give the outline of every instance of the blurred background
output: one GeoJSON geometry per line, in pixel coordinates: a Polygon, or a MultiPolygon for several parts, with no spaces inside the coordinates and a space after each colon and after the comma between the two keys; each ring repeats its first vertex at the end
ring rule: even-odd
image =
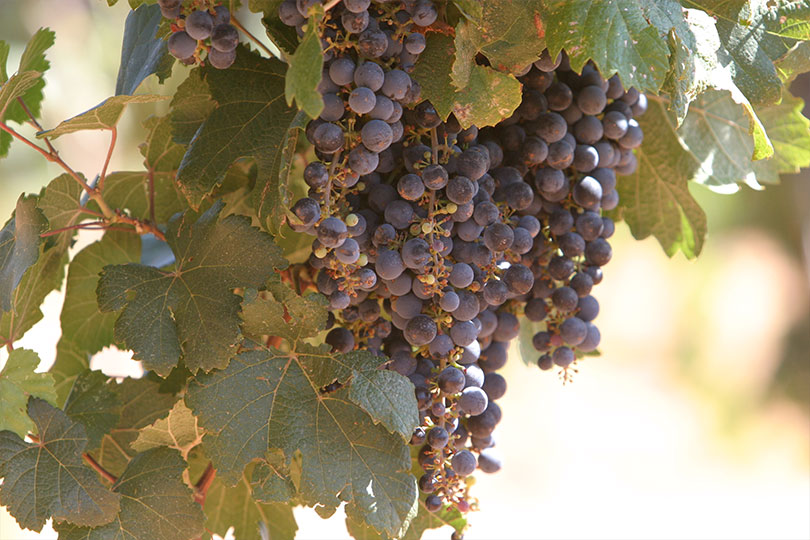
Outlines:
{"type": "MultiPolygon", "coordinates": [[[[810,539],[810,172],[805,171],[759,193],[746,188],[735,195],[718,195],[696,186],[692,191],[708,214],[710,234],[699,260],[668,259],[654,239],[634,241],[625,225],[618,226],[614,242],[614,256],[596,293],[601,305],[602,356],[583,361],[573,383],[563,386],[555,375],[524,364],[515,345],[505,372],[510,390],[500,402],[505,415],[495,435],[506,465],[498,475],[480,475],[475,489],[482,511],[470,514],[467,539],[591,538],[810,539]]],[[[48,128],[97,104],[114,93],[127,1],[108,9],[104,0],[0,0],[0,38],[10,43],[12,73],[28,38],[43,25],[56,31],[56,45],[50,52],[42,124],[48,128]]],[[[15,141],[9,158],[0,161],[0,222],[8,219],[21,192],[37,192],[61,171],[15,141]]],[[[107,133],[82,132],[60,138],[56,145],[67,162],[91,178],[99,172],[109,142],[107,133]]],[[[120,126],[118,149],[113,156],[111,170],[140,168],[141,156],[134,149],[146,134],[139,123],[149,115],[165,113],[165,104],[130,106],[120,126]]],[[[62,292],[54,292],[45,300],[44,319],[16,344],[39,352],[44,372],[54,360],[62,292]]],[[[309,509],[296,509],[300,539],[347,539],[341,513],[324,522],[309,509]]],[[[124,353],[107,349],[94,359],[93,367],[117,376],[138,375],[141,368],[124,353]]],[[[39,534],[18,529],[15,520],[0,508],[0,540],[57,538],[49,525],[39,534]]],[[[169,94],[184,75],[184,68],[175,65],[175,77],[163,88],[150,78],[139,91],[169,94]]],[[[794,91],[810,98],[810,76],[794,84],[794,91]]],[[[239,19],[263,36],[258,20],[246,12],[239,19]]],[[[448,539],[450,530],[428,531],[424,538],[448,539]]],[[[83,233],[73,252],[97,238],[83,233]]]]}

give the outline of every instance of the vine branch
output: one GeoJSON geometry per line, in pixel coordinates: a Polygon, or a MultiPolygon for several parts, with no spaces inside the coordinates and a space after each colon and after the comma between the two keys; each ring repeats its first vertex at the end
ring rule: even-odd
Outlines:
{"type": "Polygon", "coordinates": [[[117,129],[114,125],[111,129],[111,139],[107,155],[98,181],[97,188],[99,191],[103,191],[104,182],[106,178],[107,171],[115,146],[117,139],[117,129]]]}
{"type": "Polygon", "coordinates": [[[194,486],[194,500],[202,506],[204,504],[207,492],[214,480],[216,475],[216,471],[210,461],[206,468],[194,486]]]}
{"type": "Polygon", "coordinates": [[[82,456],[83,458],[90,466],[92,468],[108,481],[114,484],[117,480],[117,477],[113,475],[109,472],[100,464],[88,453],[83,453],[82,456]]]}
{"type": "MultiPolygon", "coordinates": [[[[240,23],[232,14],[231,17],[230,23],[246,35],[252,41],[266,53],[272,57],[276,57],[276,55],[260,40],[255,36],[240,23]]],[[[284,55],[283,51],[280,51],[282,55],[284,55]]]]}
{"type": "MultiPolygon", "coordinates": [[[[111,229],[110,225],[119,224],[132,225],[136,233],[141,234],[150,233],[161,240],[165,241],[165,236],[154,224],[154,220],[149,223],[124,215],[120,212],[113,210],[106,202],[101,194],[101,190],[117,139],[117,130],[113,126],[110,146],[102,169],[98,187],[94,188],[64,161],[47,137],[42,137],[48,149],[43,148],[19,133],[4,122],[0,122],[0,130],[7,132],[16,139],[22,142],[42,155],[45,159],[58,165],[81,185],[83,189],[98,206],[101,211],[100,213],[80,206],[81,211],[104,219],[103,223],[81,224],[72,228],[92,228],[95,224],[104,229],[111,229]]],[[[17,100],[31,120],[32,124],[41,130],[41,126],[22,98],[18,97],[17,100]]],[[[50,236],[71,228],[64,228],[57,231],[49,231],[41,236],[50,236]]]]}

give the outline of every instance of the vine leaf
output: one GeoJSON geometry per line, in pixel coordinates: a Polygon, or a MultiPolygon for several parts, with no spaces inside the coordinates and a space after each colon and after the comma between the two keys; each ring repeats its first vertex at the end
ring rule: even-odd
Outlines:
{"type": "Polygon", "coordinates": [[[99,310],[96,294],[100,273],[105,265],[133,263],[140,260],[141,244],[138,236],[124,231],[107,231],[102,239],[87,246],[78,253],[69,264],[65,299],[60,317],[62,332],[62,340],[71,341],[79,346],[88,354],[93,354],[113,343],[113,329],[116,316],[112,313],[104,313],[99,310]]]}
{"type": "Polygon", "coordinates": [[[21,438],[34,431],[34,424],[27,414],[27,404],[30,396],[41,398],[52,404],[56,403],[57,397],[54,387],[54,378],[48,373],[36,373],[35,370],[41,361],[34,351],[23,349],[15,349],[10,353],[6,364],[0,373],[0,427],[0,431],[8,430],[16,434],[21,438]]]}
{"type": "Polygon", "coordinates": [[[179,165],[185,152],[184,146],[173,140],[171,116],[158,117],[152,116],[143,121],[143,127],[148,130],[147,140],[138,147],[144,158],[144,165],[147,170],[165,172],[174,172],[179,165]]]}
{"type": "Polygon", "coordinates": [[[778,75],[785,85],[789,85],[797,76],[805,72],[810,71],[810,41],[804,41],[797,44],[783,55],[775,60],[774,64],[778,75]]]}
{"type": "Polygon", "coordinates": [[[810,121],[801,113],[804,106],[803,100],[786,93],[780,104],[756,109],[765,127],[774,146],[774,155],[771,159],[758,161],[752,164],[757,181],[767,183],[778,183],[780,174],[798,173],[801,168],[810,166],[810,121]]]}
{"type": "Polygon", "coordinates": [[[245,478],[250,478],[250,485],[253,498],[261,502],[287,502],[294,496],[297,490],[290,476],[290,469],[287,465],[283,453],[279,451],[267,452],[264,460],[257,463],[251,474],[246,473],[250,466],[245,471],[245,478]]]}
{"type": "MultiPolygon", "coordinates": [[[[266,528],[273,540],[294,540],[297,527],[291,505],[284,503],[265,503],[255,500],[252,495],[248,478],[255,473],[254,465],[250,464],[234,486],[228,486],[217,476],[208,489],[203,508],[206,517],[205,528],[215,534],[224,537],[230,527],[234,527],[233,536],[240,540],[264,540],[259,529],[266,528]]],[[[209,462],[198,446],[191,453],[189,464],[189,473],[191,478],[199,477],[209,462]]]]}
{"type": "Polygon", "coordinates": [[[83,348],[70,340],[60,339],[57,345],[56,360],[49,370],[49,374],[54,378],[57,397],[56,405],[63,406],[74,383],[78,376],[89,368],[90,356],[83,348]]]}
{"type": "Polygon", "coordinates": [[[44,188],[38,201],[37,205],[47,219],[50,230],[60,229],[80,222],[82,218],[86,216],[82,211],[81,197],[83,192],[82,186],[67,172],[54,179],[44,188]]]}
{"type": "Polygon", "coordinates": [[[285,98],[288,106],[292,106],[293,102],[296,101],[299,109],[303,110],[310,118],[318,118],[324,108],[324,103],[320,93],[317,88],[323,75],[324,57],[319,32],[319,26],[323,16],[322,10],[318,9],[316,13],[311,16],[308,22],[308,27],[294,54],[288,57],[288,67],[285,79],[285,98]]]}
{"type": "Polygon", "coordinates": [[[103,436],[108,433],[119,422],[121,405],[118,396],[115,392],[114,382],[100,371],[93,371],[87,370],[77,377],[65,404],[64,411],[72,420],[85,426],[88,440],[88,449],[94,449],[98,447],[103,436]]]}
{"type": "MultiPolygon", "coordinates": [[[[268,285],[268,291],[274,298],[268,299],[247,296],[243,306],[244,332],[251,337],[258,338],[263,335],[276,335],[293,342],[312,336],[324,327],[327,319],[326,299],[321,295],[298,296],[287,286],[276,280],[268,285]]],[[[414,396],[412,383],[394,371],[358,367],[353,374],[353,380],[349,390],[349,398],[371,415],[375,422],[381,423],[391,431],[398,433],[407,441],[411,438],[413,431],[419,424],[418,408],[414,396]]]]}
{"type": "MultiPolygon", "coordinates": [[[[290,351],[284,352],[275,348],[259,348],[238,354],[225,370],[199,375],[190,382],[186,401],[208,432],[203,443],[221,478],[228,484],[236,484],[248,462],[264,457],[269,449],[281,449],[289,463],[295,453],[301,451],[302,463],[299,490],[304,502],[334,509],[343,500],[350,501],[346,511],[391,536],[402,535],[415,511],[416,493],[414,477],[408,472],[410,460],[407,447],[401,436],[392,434],[354,399],[351,388],[355,384],[364,385],[385,360],[365,352],[331,355],[326,345],[315,347],[302,341],[322,329],[320,316],[314,318],[310,312],[326,313],[321,300],[306,296],[297,302],[276,291],[282,284],[270,285],[274,300],[247,296],[245,310],[246,328],[264,334],[269,331],[288,340],[290,351]],[[325,393],[324,387],[336,382],[344,387],[325,393]]],[[[398,404],[406,410],[416,407],[412,394],[398,404]]]]}
{"type": "Polygon", "coordinates": [[[521,85],[512,75],[501,73],[489,67],[475,65],[470,68],[466,86],[460,89],[455,86],[450,74],[453,63],[455,50],[452,37],[430,32],[427,37],[427,46],[425,52],[421,54],[412,75],[422,87],[422,96],[431,101],[442,119],[446,119],[452,112],[464,128],[475,125],[480,127],[494,125],[502,119],[511,115],[521,102],[522,96],[521,85]]]}
{"type": "Polygon", "coordinates": [[[138,540],[190,540],[203,534],[203,511],[193,499],[192,490],[182,481],[186,463],[177,451],[166,448],[156,448],[136,455],[112,487],[112,491],[121,496],[120,511],[111,523],[95,528],[79,527],[67,524],[60,524],[55,526],[61,540],[100,540],[110,538],[138,540]]]}
{"type": "Polygon", "coordinates": [[[456,27],[455,39],[456,57],[452,69],[452,79],[455,86],[460,89],[467,87],[476,64],[475,57],[479,52],[488,58],[492,67],[500,71],[515,72],[537,60],[543,48],[542,35],[537,26],[540,16],[540,2],[536,0],[522,0],[510,2],[484,2],[480,3],[472,2],[476,7],[468,10],[476,12],[473,20],[463,20],[456,27]]]}
{"type": "Polygon", "coordinates": [[[170,74],[174,59],[169,55],[166,41],[156,36],[162,17],[159,5],[141,5],[129,13],[125,22],[120,64],[115,91],[115,95],[133,95],[142,81],[152,74],[157,74],[161,84],[170,74]]]}
{"type": "Polygon", "coordinates": [[[138,379],[126,379],[114,388],[121,407],[119,420],[111,430],[103,436],[100,447],[92,452],[97,461],[108,471],[117,476],[121,474],[136,452],[130,445],[137,439],[139,430],[151,424],[168,413],[177,400],[173,394],[160,392],[160,382],[147,378],[138,379]]]}
{"type": "MultiPolygon", "coordinates": [[[[17,101],[18,96],[23,100],[31,114],[37,119],[40,115],[45,81],[41,76],[51,67],[44,53],[54,44],[55,33],[46,28],[41,28],[31,37],[20,59],[18,71],[8,79],[6,72],[6,64],[9,50],[9,46],[4,42],[0,40],[0,121],[6,122],[11,121],[21,124],[29,120],[28,114],[17,101]]],[[[7,154],[12,139],[11,135],[3,131],[0,135],[0,159],[7,154]]]]}
{"type": "Polygon", "coordinates": [[[162,96],[154,94],[145,94],[141,95],[118,95],[108,98],[98,105],[80,114],[62,122],[53,129],[41,131],[36,134],[38,138],[48,137],[54,139],[62,135],[84,130],[99,130],[110,129],[116,126],[127,105],[135,103],[148,103],[166,100],[169,96],[162,96]]]}
{"type": "Polygon", "coordinates": [[[212,98],[208,83],[204,80],[202,68],[194,68],[179,86],[172,99],[170,116],[171,120],[173,138],[175,142],[186,145],[190,143],[197,130],[216,107],[216,103],[212,98]]]}
{"type": "MultiPolygon", "coordinates": [[[[663,103],[657,100],[650,100],[649,109],[639,120],[645,135],[645,142],[636,152],[638,167],[634,174],[619,178],[617,187],[622,202],[621,211],[635,238],[642,239],[652,234],[658,239],[665,251],[670,256],[680,249],[688,258],[695,258],[700,252],[707,229],[706,216],[689,192],[687,182],[694,174],[698,166],[691,154],[678,145],[674,118],[665,109],[663,103]]],[[[695,114],[694,107],[690,114],[695,114]]]]}
{"type": "Polygon", "coordinates": [[[174,269],[166,271],[139,264],[105,266],[98,287],[98,299],[101,312],[122,311],[115,324],[115,339],[134,351],[134,358],[142,360],[148,368],[166,377],[182,356],[191,372],[201,368],[207,371],[227,366],[241,339],[239,324],[240,299],[232,290],[246,287],[261,288],[274,271],[286,267],[286,262],[269,235],[252,227],[249,218],[233,215],[220,219],[223,203],[219,202],[199,216],[190,211],[170,219],[166,239],[176,258],[174,269]]]}
{"type": "Polygon", "coordinates": [[[657,92],[662,85],[669,70],[669,47],[663,36],[670,28],[658,28],[648,12],[659,9],[671,12],[681,11],[678,3],[671,0],[551,0],[544,2],[543,19],[546,44],[551,54],[556,56],[563,48],[569,53],[571,67],[579,73],[588,60],[592,59],[605,78],[617,73],[626,87],[634,87],[645,92],[657,92]]]}
{"type": "Polygon", "coordinates": [[[39,257],[40,233],[45,229],[47,222],[41,211],[37,207],[37,197],[24,195],[19,198],[13,215],[0,232],[0,310],[9,311],[13,308],[14,293],[23,278],[26,271],[36,263],[39,257]]]}
{"type": "Polygon", "coordinates": [[[0,488],[0,504],[5,505],[21,526],[37,531],[41,530],[46,520],[52,516],[56,522],[66,520],[79,525],[92,526],[102,525],[111,521],[119,510],[121,496],[110,491],[101,484],[93,471],[83,465],[81,456],[87,443],[85,428],[80,424],[73,421],[63,412],[40,399],[31,397],[28,404],[28,414],[37,426],[39,443],[27,443],[17,435],[9,431],[0,432],[0,476],[4,476],[4,482],[0,488]]]}
{"type": "Polygon", "coordinates": [[[154,448],[164,446],[180,451],[184,459],[188,459],[188,454],[190,450],[201,442],[203,433],[191,411],[185,405],[182,400],[178,400],[166,417],[157,420],[153,423],[140,429],[137,439],[131,445],[134,450],[140,452],[154,448]]]}
{"type": "MultiPolygon", "coordinates": [[[[191,206],[197,210],[205,196],[212,192],[233,162],[240,158],[255,158],[259,169],[259,184],[274,182],[279,170],[279,155],[283,152],[288,130],[295,120],[297,111],[287,106],[284,99],[286,65],[275,59],[266,59],[240,45],[235,63],[227,70],[218,70],[208,67],[202,69],[203,76],[217,105],[195,134],[178,170],[178,180],[191,206]]],[[[275,208],[276,212],[283,214],[283,208],[275,208]]]]}
{"type": "Polygon", "coordinates": [[[717,0],[684,0],[684,6],[697,9],[689,9],[688,20],[701,10],[701,15],[713,21],[723,53],[727,56],[725,64],[733,80],[734,84],[751,103],[759,105],[775,103],[780,98],[782,85],[772,61],[789,49],[784,37],[772,34],[767,27],[770,12],[778,18],[779,4],[785,2],[746,2],[738,0],[727,2],[721,2],[717,0]]]}
{"type": "Polygon", "coordinates": [[[52,291],[59,288],[63,282],[65,265],[68,259],[67,251],[72,237],[69,233],[62,233],[55,244],[44,242],[40,245],[39,257],[34,265],[29,268],[24,274],[12,297],[12,308],[8,311],[0,310],[0,341],[14,342],[19,339],[37,322],[43,317],[40,307],[46,296],[52,291]]]}

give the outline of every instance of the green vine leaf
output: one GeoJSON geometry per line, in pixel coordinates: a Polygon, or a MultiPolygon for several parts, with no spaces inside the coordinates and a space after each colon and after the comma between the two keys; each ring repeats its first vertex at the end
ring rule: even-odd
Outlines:
{"type": "Polygon", "coordinates": [[[522,96],[521,85],[512,75],[501,73],[489,67],[474,65],[470,70],[466,86],[460,89],[455,86],[450,74],[454,59],[455,48],[452,38],[438,33],[429,33],[427,37],[427,46],[425,52],[421,54],[412,75],[422,88],[422,96],[431,101],[442,119],[446,119],[452,112],[464,128],[474,125],[481,127],[494,125],[504,118],[509,117],[520,104],[522,96]]]}
{"type": "Polygon", "coordinates": [[[30,395],[39,398],[56,405],[57,397],[54,387],[54,380],[51,374],[34,372],[40,362],[38,355],[33,351],[25,349],[15,349],[10,353],[5,366],[0,373],[0,423],[0,431],[8,430],[23,438],[30,432],[34,431],[34,424],[27,414],[27,405],[30,395]]]}
{"type": "Polygon", "coordinates": [[[799,75],[810,70],[810,41],[804,41],[797,44],[783,55],[775,60],[774,64],[778,75],[784,84],[789,85],[799,75]]]}
{"type": "MultiPolygon", "coordinates": [[[[327,320],[326,301],[322,294],[299,297],[286,285],[274,281],[268,287],[268,291],[273,295],[273,299],[246,298],[243,308],[244,330],[249,337],[258,338],[263,335],[276,335],[293,342],[313,336],[323,329],[327,320]]],[[[393,432],[399,433],[405,441],[410,440],[413,430],[420,424],[412,383],[394,371],[363,368],[365,361],[353,372],[353,380],[349,390],[349,398],[371,415],[375,422],[381,423],[393,432]]]]}
{"type": "MultiPolygon", "coordinates": [[[[6,122],[11,121],[22,124],[30,120],[28,114],[18,102],[16,98],[21,98],[30,112],[36,118],[40,117],[45,81],[41,76],[49,69],[50,65],[44,54],[54,43],[55,33],[46,28],[40,28],[31,38],[21,56],[17,72],[9,79],[6,73],[6,65],[8,54],[8,45],[0,40],[0,121],[6,122]]],[[[12,139],[11,135],[3,131],[0,135],[0,158],[6,156],[12,139]]]]}
{"type": "Polygon", "coordinates": [[[7,312],[13,309],[14,294],[27,270],[37,262],[40,254],[40,233],[45,229],[47,222],[45,218],[37,207],[37,196],[20,196],[17,202],[15,211],[11,218],[0,231],[0,309],[7,312]]]}
{"type": "Polygon", "coordinates": [[[37,426],[39,443],[28,443],[10,431],[0,431],[0,476],[4,477],[4,482],[0,488],[0,504],[5,505],[21,526],[38,532],[51,516],[57,522],[66,520],[78,525],[95,526],[109,523],[119,511],[121,495],[112,492],[100,484],[96,474],[82,463],[82,454],[87,443],[85,429],[81,424],[74,422],[62,411],[37,398],[30,398],[28,405],[28,414],[37,426]]]}
{"type": "Polygon", "coordinates": [[[292,106],[294,101],[297,102],[298,108],[303,111],[311,118],[318,118],[323,109],[324,105],[321,95],[317,88],[323,75],[324,56],[319,35],[319,26],[323,16],[322,10],[317,10],[320,12],[310,17],[305,35],[296,49],[294,54],[288,57],[288,67],[285,79],[285,98],[288,106],[292,106]]]}
{"type": "Polygon", "coordinates": [[[268,503],[273,502],[289,502],[295,495],[297,490],[291,478],[290,469],[282,452],[278,451],[269,452],[263,461],[258,462],[250,475],[246,472],[250,467],[246,468],[245,478],[250,478],[250,485],[253,498],[257,501],[268,503]]]}
{"type": "MultiPolygon", "coordinates": [[[[232,526],[234,537],[240,540],[264,540],[269,537],[273,540],[294,540],[298,528],[290,505],[285,503],[263,503],[253,499],[248,478],[259,469],[250,463],[234,487],[228,486],[217,476],[208,490],[203,508],[206,518],[205,529],[223,537],[232,526]],[[262,536],[261,529],[268,532],[269,536],[262,536]]],[[[199,447],[192,450],[189,462],[189,471],[191,478],[199,478],[208,462],[199,447]]]]}
{"type": "Polygon", "coordinates": [[[82,186],[69,173],[64,173],[53,180],[44,188],[38,201],[37,205],[47,219],[50,230],[56,230],[76,224],[88,216],[83,210],[81,199],[83,192],[82,186]]]}
{"type": "Polygon", "coordinates": [[[500,71],[515,72],[537,60],[544,46],[540,18],[541,3],[537,0],[522,0],[520,1],[499,3],[489,2],[469,2],[473,7],[466,10],[474,12],[475,20],[463,20],[456,27],[455,39],[456,57],[452,67],[452,79],[455,86],[460,89],[467,87],[476,64],[475,57],[479,52],[488,58],[492,67],[500,71]]]}
{"type": "Polygon", "coordinates": [[[184,459],[188,459],[189,451],[201,442],[203,434],[203,429],[199,428],[197,420],[183,402],[179,399],[166,417],[157,420],[148,426],[140,429],[137,439],[131,445],[133,449],[139,452],[162,446],[172,448],[179,451],[184,459]]]}
{"type": "Polygon", "coordinates": [[[203,511],[193,499],[192,491],[184,482],[182,476],[187,464],[176,450],[165,448],[156,448],[136,455],[112,487],[112,491],[121,496],[120,511],[112,522],[101,527],[90,528],[64,524],[55,526],[61,540],[101,540],[109,538],[139,540],[190,540],[203,534],[203,511]]]}
{"type": "Polygon", "coordinates": [[[57,396],[56,405],[60,407],[63,406],[74,383],[80,374],[89,369],[90,355],[82,347],[71,341],[61,338],[57,345],[56,360],[47,373],[51,374],[55,382],[55,388],[57,396]]]}
{"type": "Polygon", "coordinates": [[[62,284],[64,276],[64,270],[68,260],[67,250],[70,244],[71,236],[67,232],[59,236],[59,241],[51,246],[43,242],[40,247],[38,260],[24,274],[12,297],[12,308],[8,311],[0,310],[0,341],[14,342],[21,338],[34,324],[44,317],[40,308],[45,298],[50,292],[59,288],[62,284]]]}
{"type": "Polygon", "coordinates": [[[166,271],[138,264],[105,266],[98,287],[98,299],[101,312],[122,311],[115,324],[115,339],[134,351],[134,358],[141,360],[149,367],[165,377],[183,356],[189,370],[224,368],[235,353],[241,338],[239,327],[240,298],[232,292],[234,288],[261,288],[275,270],[286,267],[286,262],[270,236],[252,227],[248,218],[233,215],[219,219],[224,205],[220,201],[200,216],[190,212],[176,216],[170,220],[166,238],[176,258],[174,269],[166,271]]]}
{"type": "Polygon", "coordinates": [[[255,158],[259,169],[260,185],[274,180],[278,173],[278,157],[289,129],[296,117],[297,111],[287,106],[284,100],[284,91],[286,66],[278,60],[263,58],[240,45],[235,63],[227,70],[205,68],[201,71],[217,105],[196,133],[178,171],[178,180],[192,207],[198,209],[204,198],[220,183],[231,164],[239,158],[255,158]]]}
{"type": "Polygon", "coordinates": [[[170,75],[174,59],[168,52],[167,42],[157,36],[158,30],[162,17],[159,5],[141,5],[131,11],[128,15],[125,23],[120,65],[115,90],[115,95],[130,95],[134,94],[141,82],[153,73],[157,75],[161,83],[170,75]]]}
{"type": "Polygon", "coordinates": [[[185,145],[189,144],[199,128],[216,107],[216,102],[212,98],[208,84],[203,78],[203,68],[195,68],[190,71],[188,76],[179,86],[171,102],[171,111],[170,115],[172,127],[173,138],[176,143],[185,145]]]}
{"type": "Polygon", "coordinates": [[[141,242],[137,235],[122,231],[108,231],[101,240],[87,246],[78,253],[69,264],[65,299],[60,317],[62,330],[62,339],[73,342],[88,354],[93,354],[113,343],[113,329],[116,317],[115,313],[103,313],[99,309],[96,297],[99,275],[104,267],[111,264],[123,264],[139,262],[141,254],[141,242]]]}
{"type": "MultiPolygon", "coordinates": [[[[619,178],[617,188],[620,195],[622,216],[627,222],[635,239],[642,239],[652,234],[658,239],[667,254],[671,256],[680,249],[688,258],[694,258],[700,253],[707,230],[706,216],[689,192],[687,182],[695,174],[698,164],[690,154],[679,145],[674,119],[660,100],[650,100],[649,110],[638,120],[644,131],[645,142],[636,152],[639,168],[631,175],[619,178]]],[[[696,114],[694,106],[689,115],[696,114]]],[[[745,154],[743,159],[749,159],[749,155],[745,154]]]]}
{"type": "Polygon", "coordinates": [[[120,418],[120,402],[114,388],[116,384],[100,371],[93,371],[87,370],[77,377],[65,404],[64,411],[72,420],[85,426],[88,440],[88,449],[94,449],[99,446],[102,438],[116,425],[120,418]]]}
{"type": "MultiPolygon", "coordinates": [[[[339,492],[350,502],[347,511],[378,529],[394,536],[402,534],[415,511],[416,493],[414,479],[409,473],[409,459],[407,446],[400,435],[393,435],[351,394],[354,384],[364,386],[385,360],[365,352],[331,355],[326,346],[313,347],[302,340],[321,329],[319,318],[312,318],[311,311],[326,314],[321,302],[311,297],[296,299],[284,293],[286,286],[270,285],[274,299],[247,298],[245,307],[246,331],[265,334],[269,331],[288,340],[290,351],[284,352],[275,348],[259,348],[238,354],[225,370],[197,376],[190,383],[186,401],[208,432],[203,443],[221,478],[230,485],[237,482],[247,464],[254,459],[263,458],[269,449],[277,448],[283,451],[288,464],[298,450],[303,456],[300,493],[305,502],[333,508],[340,504],[339,492]],[[335,392],[325,388],[333,383],[339,384],[335,392]]],[[[409,400],[403,398],[398,405],[405,410],[416,409],[412,391],[409,400]]],[[[384,404],[373,403],[372,410],[384,414],[384,404]]]]}
{"type": "Polygon", "coordinates": [[[54,139],[62,135],[84,130],[100,130],[111,129],[116,126],[127,105],[135,103],[150,103],[169,99],[169,97],[152,94],[142,95],[118,95],[108,98],[103,102],[87,111],[62,122],[55,128],[38,132],[36,137],[41,138],[46,137],[54,139]]]}
{"type": "Polygon", "coordinates": [[[137,439],[139,430],[150,425],[159,419],[166,416],[178,399],[173,394],[161,392],[160,383],[150,378],[126,379],[114,388],[120,407],[120,417],[115,426],[102,437],[100,448],[92,452],[95,459],[108,471],[117,476],[121,475],[136,452],[131,445],[137,439]]]}
{"type": "Polygon", "coordinates": [[[588,60],[592,59],[604,77],[609,77],[617,73],[626,87],[634,87],[645,92],[657,92],[662,85],[669,70],[669,48],[663,36],[670,28],[657,28],[648,12],[659,9],[671,12],[680,9],[677,3],[671,0],[551,0],[544,3],[543,20],[546,43],[551,55],[556,56],[563,48],[568,52],[572,69],[579,72],[588,60]]]}
{"type": "Polygon", "coordinates": [[[205,436],[204,443],[222,479],[230,484],[237,481],[247,463],[263,456],[269,447],[282,449],[289,460],[297,450],[303,453],[300,493],[306,503],[335,507],[341,503],[338,492],[351,501],[348,509],[376,528],[394,536],[402,533],[411,519],[416,498],[415,480],[408,471],[409,458],[405,442],[379,425],[375,425],[370,415],[352,401],[346,388],[328,393],[321,390],[332,382],[347,383],[354,372],[373,369],[383,361],[362,353],[333,357],[321,347],[317,348],[299,342],[289,353],[268,349],[244,352],[235,357],[225,370],[198,376],[191,382],[186,401],[199,417],[202,426],[213,433],[205,436]]]}
{"type": "MultiPolygon", "coordinates": [[[[685,7],[701,9],[713,22],[724,51],[729,57],[726,64],[735,85],[752,104],[766,104],[775,103],[781,96],[781,84],[773,64],[773,59],[787,51],[782,37],[770,35],[766,27],[767,15],[777,3],[756,2],[750,3],[739,0],[724,2],[717,0],[683,0],[685,7]],[[775,39],[778,52],[769,58],[768,49],[774,46],[775,39]]],[[[698,10],[690,9],[688,20],[698,10]]]]}

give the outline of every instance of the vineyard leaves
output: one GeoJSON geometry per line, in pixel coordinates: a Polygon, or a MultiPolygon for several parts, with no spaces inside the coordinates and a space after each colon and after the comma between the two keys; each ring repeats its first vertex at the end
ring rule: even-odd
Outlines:
{"type": "Polygon", "coordinates": [[[102,525],[111,521],[119,510],[121,495],[111,492],[100,483],[95,472],[83,465],[81,455],[87,444],[86,430],[82,425],[74,422],[63,412],[40,399],[31,397],[28,403],[28,414],[37,426],[39,443],[28,443],[10,431],[0,431],[0,476],[4,476],[4,482],[0,488],[0,504],[7,506],[9,511],[22,526],[39,532],[46,521],[52,515],[55,521],[67,520],[78,525],[89,526],[102,525]]]}
{"type": "Polygon", "coordinates": [[[23,438],[34,429],[34,424],[27,414],[28,396],[34,396],[55,404],[57,398],[54,387],[54,379],[50,374],[34,372],[40,362],[38,355],[33,351],[24,349],[15,349],[10,354],[6,364],[0,372],[0,421],[0,431],[8,430],[23,438]]]}
{"type": "Polygon", "coordinates": [[[162,18],[159,6],[155,5],[141,5],[129,13],[125,23],[121,59],[115,90],[115,95],[133,95],[142,81],[152,74],[157,74],[161,83],[170,75],[174,59],[168,52],[166,41],[157,37],[158,28],[162,18]]]}
{"type": "Polygon", "coordinates": [[[12,310],[13,294],[28,269],[37,261],[39,254],[40,232],[45,229],[46,220],[37,206],[37,198],[21,196],[18,200],[14,214],[0,232],[0,310],[7,311],[12,310]]]}
{"type": "MultiPolygon", "coordinates": [[[[238,354],[225,370],[199,375],[191,382],[186,402],[199,418],[201,425],[211,433],[204,438],[203,445],[221,477],[230,485],[237,483],[245,467],[253,459],[262,458],[270,448],[281,448],[289,462],[295,452],[301,451],[303,459],[299,493],[305,503],[336,507],[341,501],[337,494],[350,501],[347,510],[379,530],[394,536],[404,531],[415,510],[416,492],[415,480],[408,472],[410,461],[407,447],[401,437],[376,424],[373,418],[352,395],[351,387],[373,378],[372,372],[385,360],[360,351],[341,355],[329,354],[327,346],[313,347],[302,340],[322,329],[321,317],[312,319],[309,315],[315,309],[325,313],[316,300],[305,298],[295,303],[290,297],[285,303],[262,301],[257,297],[251,301],[265,304],[256,310],[245,309],[245,318],[260,317],[260,322],[247,322],[246,327],[259,331],[272,328],[273,333],[288,340],[290,351],[261,347],[238,354]],[[340,385],[332,392],[325,387],[333,383],[340,385]]],[[[415,411],[413,392],[397,406],[415,411]]]]}
{"type": "Polygon", "coordinates": [[[176,450],[165,448],[156,448],[136,455],[112,487],[112,492],[121,496],[120,510],[111,523],[99,527],[91,528],[62,524],[55,526],[61,540],[101,540],[109,538],[125,538],[135,540],[190,540],[198,537],[204,532],[202,508],[192,499],[192,490],[184,483],[182,476],[187,464],[176,450]]]}
{"type": "MultiPolygon", "coordinates": [[[[259,168],[257,192],[263,194],[266,188],[270,194],[285,192],[286,186],[277,186],[289,129],[296,127],[297,111],[285,105],[284,95],[286,66],[276,59],[265,59],[240,46],[235,64],[226,71],[204,68],[202,72],[216,106],[197,131],[179,168],[177,178],[192,207],[198,208],[204,196],[211,192],[222,179],[233,162],[240,158],[254,158],[259,168]]],[[[267,218],[269,232],[276,233],[282,222],[286,198],[275,196],[269,208],[259,213],[263,218],[267,218]]],[[[257,207],[264,205],[264,195],[257,195],[257,207]]]]}
{"type": "MultiPolygon", "coordinates": [[[[6,72],[6,64],[10,47],[3,41],[0,41],[0,104],[0,121],[6,122],[10,120],[20,124],[29,120],[28,114],[16,100],[21,98],[32,115],[37,119],[40,115],[45,80],[41,76],[51,67],[44,53],[54,44],[55,34],[51,30],[42,28],[37,31],[29,41],[20,59],[18,71],[9,79],[6,72]]],[[[3,131],[0,135],[0,158],[6,156],[12,139],[11,135],[3,131]]]]}
{"type": "Polygon", "coordinates": [[[191,211],[172,217],[165,237],[176,257],[175,269],[166,271],[139,264],[105,266],[98,288],[99,307],[104,312],[123,310],[115,324],[115,339],[134,351],[134,357],[161,375],[167,375],[182,356],[190,370],[224,368],[235,353],[240,339],[239,322],[240,298],[231,292],[236,287],[260,287],[278,269],[285,267],[286,263],[269,235],[252,227],[248,218],[233,215],[220,219],[223,203],[218,203],[198,217],[191,211]]]}

